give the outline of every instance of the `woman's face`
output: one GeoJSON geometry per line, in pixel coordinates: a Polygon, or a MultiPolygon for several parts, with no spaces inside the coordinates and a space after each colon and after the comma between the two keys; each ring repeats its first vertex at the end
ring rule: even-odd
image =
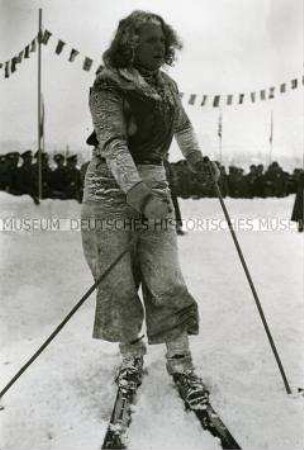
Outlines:
{"type": "Polygon", "coordinates": [[[161,26],[156,24],[148,23],[141,27],[139,34],[139,43],[136,49],[135,56],[135,66],[141,66],[147,69],[152,70],[156,70],[163,66],[166,49],[165,41],[165,37],[161,26]]]}

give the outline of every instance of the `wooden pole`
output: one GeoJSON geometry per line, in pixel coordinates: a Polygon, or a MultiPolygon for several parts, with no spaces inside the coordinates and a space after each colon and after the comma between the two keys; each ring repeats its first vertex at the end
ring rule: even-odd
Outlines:
{"type": "Polygon", "coordinates": [[[41,127],[42,113],[41,90],[41,78],[42,74],[41,53],[42,23],[42,10],[43,9],[39,8],[39,19],[38,42],[38,196],[40,200],[42,197],[42,132],[41,127]]]}
{"type": "Polygon", "coordinates": [[[219,117],[218,128],[219,146],[219,160],[222,165],[222,133],[223,129],[222,124],[222,111],[220,111],[219,117]]]}
{"type": "Polygon", "coordinates": [[[269,151],[269,166],[272,162],[272,158],[273,144],[273,112],[271,109],[270,124],[270,133],[269,142],[270,146],[269,151]]]}

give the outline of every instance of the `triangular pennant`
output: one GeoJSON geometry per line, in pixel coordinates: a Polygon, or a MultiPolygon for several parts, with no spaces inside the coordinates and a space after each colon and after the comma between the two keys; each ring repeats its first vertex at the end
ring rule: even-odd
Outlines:
{"type": "Polygon", "coordinates": [[[233,101],[233,95],[231,94],[230,93],[227,97],[227,105],[232,105],[233,101]]]}
{"type": "Polygon", "coordinates": [[[78,54],[79,54],[79,51],[73,48],[72,48],[69,58],[68,62],[69,60],[69,62],[73,62],[78,54]]]}
{"type": "Polygon", "coordinates": [[[16,68],[18,61],[18,57],[14,56],[11,60],[11,73],[14,73],[15,72],[17,68],[16,68]]]}
{"type": "Polygon", "coordinates": [[[10,74],[10,61],[7,61],[5,64],[5,78],[9,78],[10,74]]]}
{"type": "Polygon", "coordinates": [[[222,135],[223,127],[222,113],[220,112],[218,123],[218,135],[221,139],[222,135]]]}
{"type": "Polygon", "coordinates": [[[23,50],[19,52],[18,58],[18,62],[21,63],[24,55],[24,50],[23,50]]]}
{"type": "Polygon", "coordinates": [[[66,45],[65,42],[60,39],[59,38],[55,51],[55,52],[58,56],[62,51],[64,46],[66,45]]]}
{"type": "Polygon", "coordinates": [[[92,67],[93,61],[91,58],[87,57],[85,57],[83,64],[83,70],[88,71],[90,71],[91,67],[92,67]]]}
{"type": "Polygon", "coordinates": [[[36,50],[36,38],[34,38],[31,43],[30,52],[35,52],[36,50]]]}
{"type": "Polygon", "coordinates": [[[291,79],[291,87],[292,89],[296,89],[298,86],[298,81],[297,79],[293,79],[292,81],[291,79]]]}
{"type": "Polygon", "coordinates": [[[218,107],[220,102],[220,95],[216,95],[215,97],[214,95],[213,107],[218,107]]]}
{"type": "Polygon", "coordinates": [[[45,45],[47,45],[50,37],[51,37],[52,33],[46,29],[43,34],[41,38],[41,43],[45,45]]]}
{"type": "Polygon", "coordinates": [[[203,95],[201,103],[201,106],[205,106],[207,102],[208,96],[207,95],[203,95]]]}
{"type": "Polygon", "coordinates": [[[239,104],[243,104],[244,100],[245,94],[241,93],[240,95],[239,93],[239,104]]]}
{"type": "Polygon", "coordinates": [[[286,91],[286,83],[282,83],[280,86],[280,93],[285,93],[286,91]]]}
{"type": "Polygon", "coordinates": [[[251,92],[250,95],[250,96],[252,103],[254,103],[256,99],[256,93],[255,92],[251,92]]]}
{"type": "Polygon", "coordinates": [[[266,91],[265,90],[261,90],[260,92],[260,96],[261,100],[266,100],[266,91]]]}
{"type": "Polygon", "coordinates": [[[24,50],[24,58],[29,58],[29,49],[30,51],[29,45],[27,45],[24,50]]]}
{"type": "Polygon", "coordinates": [[[191,105],[194,105],[195,103],[195,102],[197,95],[195,94],[191,94],[189,100],[189,102],[187,102],[191,105]]]}
{"type": "Polygon", "coordinates": [[[275,96],[275,87],[270,87],[269,90],[269,99],[273,99],[275,96]]]}

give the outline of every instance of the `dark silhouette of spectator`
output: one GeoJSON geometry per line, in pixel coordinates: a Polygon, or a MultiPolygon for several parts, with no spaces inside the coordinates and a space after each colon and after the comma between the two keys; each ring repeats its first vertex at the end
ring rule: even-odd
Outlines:
{"type": "Polygon", "coordinates": [[[6,190],[7,183],[6,180],[7,168],[7,164],[6,155],[0,155],[0,190],[6,190]]]}
{"type": "Polygon", "coordinates": [[[13,151],[15,152],[10,152],[6,154],[6,158],[5,171],[3,178],[4,178],[5,191],[14,195],[19,195],[18,182],[18,178],[17,174],[18,168],[18,164],[20,156],[19,152],[13,151]]]}
{"type": "MultiPolygon", "coordinates": [[[[41,152],[41,162],[42,184],[42,198],[51,198],[51,187],[52,171],[50,167],[48,161],[50,156],[45,152],[41,152]]],[[[37,161],[33,164],[34,182],[35,190],[38,194],[39,190],[39,172],[38,155],[38,151],[35,151],[34,157],[37,161]]]]}
{"type": "Polygon", "coordinates": [[[269,165],[264,177],[265,183],[265,193],[266,197],[270,196],[281,197],[285,196],[287,192],[287,174],[282,169],[276,161],[269,165]]]}
{"type": "Polygon", "coordinates": [[[60,153],[53,156],[54,162],[55,160],[56,168],[52,171],[51,180],[51,184],[52,198],[65,199],[67,198],[67,187],[68,183],[67,170],[66,166],[64,164],[64,156],[60,153]]]}
{"type": "Polygon", "coordinates": [[[35,184],[35,180],[34,167],[32,163],[33,155],[31,150],[27,150],[20,155],[23,160],[22,164],[17,170],[18,186],[18,190],[20,194],[26,194],[31,196],[35,203],[35,204],[39,204],[38,193],[35,184]]]}
{"type": "Polygon", "coordinates": [[[77,155],[72,155],[67,158],[66,170],[67,178],[67,191],[66,189],[68,199],[76,199],[80,204],[82,200],[82,182],[80,170],[77,167],[77,155]]]}
{"type": "Polygon", "coordinates": [[[245,192],[245,184],[243,178],[243,169],[239,168],[235,166],[229,166],[228,183],[228,189],[229,195],[230,197],[239,198],[244,196],[245,192]]]}
{"type": "Polygon", "coordinates": [[[220,173],[220,177],[218,181],[218,186],[219,186],[222,197],[226,197],[228,193],[228,177],[226,171],[225,166],[219,164],[220,173]]]}
{"type": "Polygon", "coordinates": [[[291,220],[297,222],[298,226],[298,230],[299,232],[303,232],[304,228],[304,171],[302,170],[300,175],[298,179],[298,183],[296,195],[292,213],[291,220]]]}

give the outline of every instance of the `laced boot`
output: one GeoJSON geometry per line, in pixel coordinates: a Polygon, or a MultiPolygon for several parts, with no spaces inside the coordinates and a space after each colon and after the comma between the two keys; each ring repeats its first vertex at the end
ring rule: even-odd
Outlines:
{"type": "Polygon", "coordinates": [[[141,385],[143,376],[143,356],[135,356],[130,355],[122,357],[124,358],[121,364],[116,378],[116,382],[122,390],[130,391],[134,391],[141,385]]]}
{"type": "Polygon", "coordinates": [[[183,400],[188,408],[192,410],[200,410],[205,409],[209,401],[209,392],[200,377],[196,375],[193,369],[182,372],[176,372],[171,374],[177,387],[180,395],[183,400]]]}

